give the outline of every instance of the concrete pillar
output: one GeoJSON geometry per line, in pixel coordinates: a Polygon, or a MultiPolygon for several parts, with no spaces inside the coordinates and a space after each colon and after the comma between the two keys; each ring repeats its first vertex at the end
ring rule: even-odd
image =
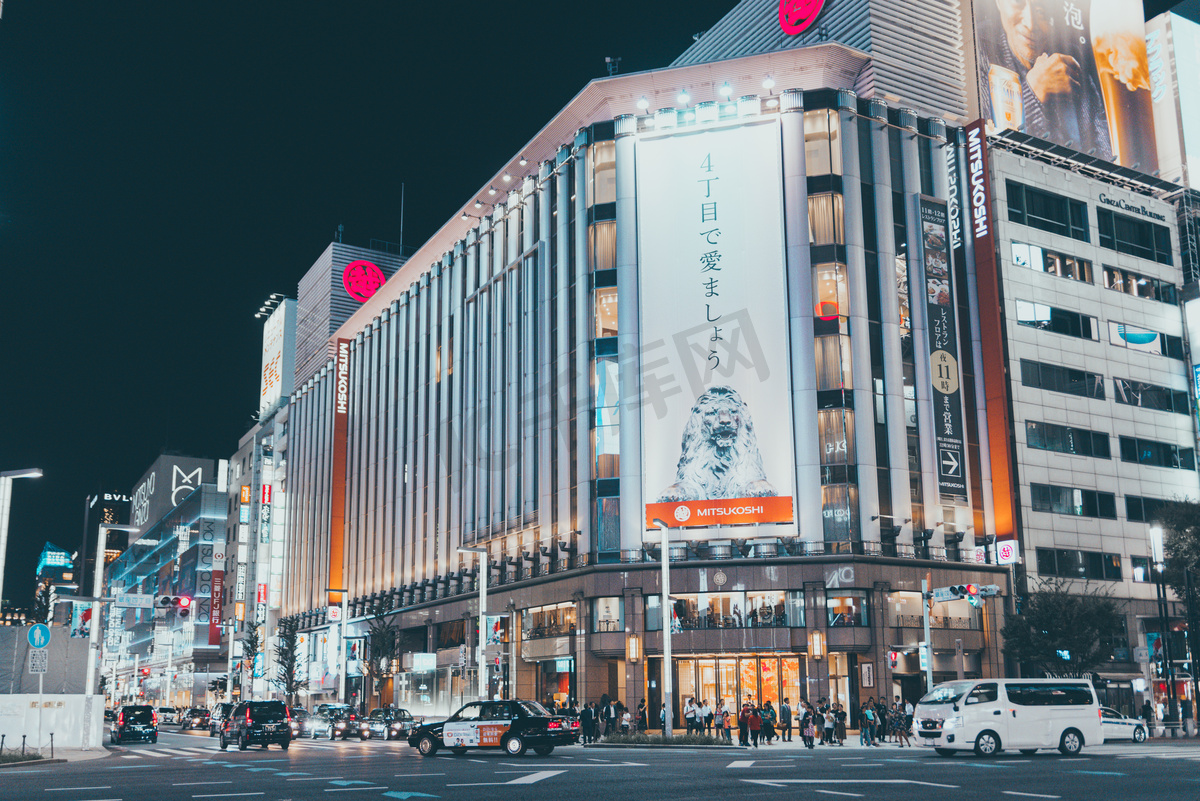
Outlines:
{"type": "Polygon", "coordinates": [[[621,405],[619,441],[620,453],[620,490],[621,550],[640,550],[645,527],[643,495],[641,398],[642,388],[640,349],[640,297],[638,276],[636,186],[636,117],[623,115],[616,119],[615,157],[616,161],[616,260],[618,311],[618,352],[621,405]]]}

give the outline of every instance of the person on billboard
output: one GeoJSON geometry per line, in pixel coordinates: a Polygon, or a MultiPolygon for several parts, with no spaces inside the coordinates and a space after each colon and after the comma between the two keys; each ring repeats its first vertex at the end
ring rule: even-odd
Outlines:
{"type": "Polygon", "coordinates": [[[676,482],[662,491],[657,500],[663,502],[777,496],[777,492],[766,478],[754,428],[747,406],[737,392],[728,386],[715,386],[698,396],[682,435],[681,454],[677,467],[676,482]]]}
{"type": "Polygon", "coordinates": [[[994,0],[995,9],[981,5],[978,27],[981,114],[1000,128],[1013,128],[1110,161],[1114,158],[1106,109],[1087,26],[1090,15],[1091,0],[1069,0],[1066,4],[1044,0],[994,0]]]}

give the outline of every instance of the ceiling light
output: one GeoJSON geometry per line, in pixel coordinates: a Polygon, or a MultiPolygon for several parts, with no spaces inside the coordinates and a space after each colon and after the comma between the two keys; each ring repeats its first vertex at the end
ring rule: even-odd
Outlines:
{"type": "Polygon", "coordinates": [[[488,192],[488,194],[494,196],[497,192],[497,190],[493,187],[489,187],[488,192]]]}
{"type": "Polygon", "coordinates": [[[723,97],[727,98],[732,95],[733,89],[731,85],[726,81],[719,89],[719,94],[723,97]]]}
{"type": "Polygon", "coordinates": [[[477,209],[482,209],[483,205],[482,201],[476,200],[473,206],[477,209]]]}
{"type": "Polygon", "coordinates": [[[762,88],[769,90],[773,89],[776,84],[773,78],[769,75],[764,78],[762,84],[762,88]]]}
{"type": "Polygon", "coordinates": [[[637,102],[637,107],[641,110],[645,110],[649,108],[650,103],[647,97],[643,95],[637,102]]]}
{"type": "Polygon", "coordinates": [[[519,160],[518,162],[519,166],[523,167],[527,165],[528,161],[526,157],[522,155],[519,160]]]}
{"type": "Polygon", "coordinates": [[[690,103],[690,95],[687,90],[682,90],[679,94],[677,98],[678,103],[685,106],[690,103]]]}
{"type": "Polygon", "coordinates": [[[502,180],[506,182],[510,182],[512,180],[512,176],[506,173],[502,176],[502,180]]]}

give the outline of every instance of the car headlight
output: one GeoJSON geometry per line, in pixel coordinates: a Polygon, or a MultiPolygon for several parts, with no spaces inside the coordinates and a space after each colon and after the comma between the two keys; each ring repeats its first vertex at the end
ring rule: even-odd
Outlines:
{"type": "Polygon", "coordinates": [[[945,720],[943,724],[943,729],[950,729],[963,726],[963,718],[960,716],[954,716],[945,720]]]}

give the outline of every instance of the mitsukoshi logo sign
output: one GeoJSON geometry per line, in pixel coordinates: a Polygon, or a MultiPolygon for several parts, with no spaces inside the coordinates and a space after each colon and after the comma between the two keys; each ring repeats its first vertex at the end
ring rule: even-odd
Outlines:
{"type": "Polygon", "coordinates": [[[778,12],[780,27],[786,35],[798,35],[809,29],[820,14],[824,5],[824,0],[780,0],[778,12]]]}

